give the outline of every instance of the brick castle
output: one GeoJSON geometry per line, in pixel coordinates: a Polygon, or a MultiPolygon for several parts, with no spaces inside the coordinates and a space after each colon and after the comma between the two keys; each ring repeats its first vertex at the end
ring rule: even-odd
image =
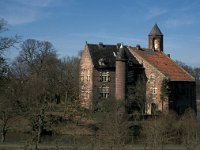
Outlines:
{"type": "MultiPolygon", "coordinates": [[[[164,53],[163,42],[163,35],[156,23],[148,36],[148,48],[142,48],[139,44],[135,47],[123,45],[124,44],[108,45],[104,45],[103,43],[95,44],[90,44],[86,42],[81,58],[80,65],[80,98],[82,106],[88,109],[98,109],[98,104],[104,99],[127,100],[128,98],[132,94],[130,89],[134,88],[140,84],[144,83],[145,89],[144,93],[145,97],[145,103],[144,114],[151,114],[159,111],[162,112],[168,112],[169,110],[173,110],[180,114],[184,112],[187,108],[193,108],[196,112],[196,87],[194,78],[167,55],[164,53]],[[141,80],[144,82],[139,82],[141,80]]],[[[131,113],[138,108],[133,105],[131,113]]]]}

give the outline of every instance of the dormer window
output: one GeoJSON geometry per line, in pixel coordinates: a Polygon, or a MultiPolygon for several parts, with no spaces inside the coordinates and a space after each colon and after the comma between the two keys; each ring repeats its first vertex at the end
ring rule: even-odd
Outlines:
{"type": "Polygon", "coordinates": [[[98,61],[99,66],[105,66],[105,62],[103,58],[100,58],[98,61]]]}

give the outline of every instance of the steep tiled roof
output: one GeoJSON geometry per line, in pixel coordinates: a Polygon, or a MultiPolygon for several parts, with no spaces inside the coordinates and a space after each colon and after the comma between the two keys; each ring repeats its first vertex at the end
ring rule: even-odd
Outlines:
{"type": "Polygon", "coordinates": [[[182,68],[175,63],[172,59],[167,56],[162,52],[152,51],[154,50],[149,49],[145,49],[137,50],[137,49],[133,47],[129,47],[131,51],[133,51],[139,55],[140,57],[148,62],[154,67],[157,69],[172,81],[194,81],[195,79],[188,73],[182,68]]]}
{"type": "MultiPolygon", "coordinates": [[[[119,49],[120,45],[113,45],[95,44],[87,44],[91,57],[93,64],[95,68],[115,68],[116,60],[117,55],[119,54],[119,49]],[[100,65],[102,63],[105,65],[100,65]]],[[[128,46],[123,46],[124,51],[123,58],[124,56],[127,60],[131,60],[135,65],[140,65],[138,61],[131,55],[127,47],[128,46]]]]}
{"type": "Polygon", "coordinates": [[[161,31],[157,25],[156,23],[149,34],[150,36],[153,35],[163,35],[161,31]]]}
{"type": "Polygon", "coordinates": [[[96,44],[87,44],[92,60],[93,64],[95,68],[115,68],[115,58],[116,60],[115,53],[116,55],[118,50],[117,45],[112,45],[96,44]],[[104,63],[106,65],[100,65],[100,62],[104,63]]]}

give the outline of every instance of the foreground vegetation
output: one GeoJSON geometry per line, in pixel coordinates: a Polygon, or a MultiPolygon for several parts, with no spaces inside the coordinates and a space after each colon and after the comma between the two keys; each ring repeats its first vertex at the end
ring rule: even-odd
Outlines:
{"type": "MultiPolygon", "coordinates": [[[[87,150],[94,149],[91,145],[85,146],[79,146],[81,147],[77,146],[78,147],[70,146],[62,145],[58,146],[54,145],[40,145],[38,146],[40,150],[70,150],[78,149],[83,150],[87,150]]],[[[2,145],[1,143],[0,148],[2,150],[24,150],[24,146],[22,145],[4,145],[6,144],[2,145]]],[[[185,150],[185,147],[182,145],[166,145],[164,148],[164,150],[185,150]]],[[[133,145],[128,145],[123,149],[126,150],[144,150],[145,148],[145,146],[143,145],[137,145],[131,146],[133,145]]],[[[100,146],[102,147],[95,148],[95,150],[110,150],[110,148],[109,148],[105,146],[100,146]]],[[[199,150],[200,147],[195,148],[197,149],[193,149],[195,150],[199,150]]],[[[118,148],[113,148],[111,149],[116,150],[118,148]]],[[[31,148],[34,149],[34,147],[31,148]]]]}
{"type": "MultiPolygon", "coordinates": [[[[19,144],[12,146],[19,149],[106,149],[127,150],[131,149],[154,150],[166,150],[170,149],[177,150],[175,149],[197,150],[200,146],[200,122],[197,120],[193,111],[189,110],[183,115],[181,117],[172,112],[167,114],[163,114],[152,116],[147,116],[144,118],[139,114],[135,113],[131,115],[127,115],[123,113],[123,104],[116,103],[114,100],[108,101],[107,100],[102,102],[102,108],[100,112],[87,112],[87,116],[90,116],[90,118],[81,118],[75,121],[75,118],[71,120],[63,120],[56,123],[53,126],[58,127],[51,130],[54,134],[48,136],[53,138],[51,141],[45,139],[45,135],[41,135],[40,141],[39,143],[31,133],[27,133],[27,137],[22,140],[17,142],[19,144]],[[114,107],[107,107],[112,105],[114,107]]],[[[9,139],[5,144],[0,147],[13,147],[10,145],[5,145],[9,144],[9,139]]]]}
{"type": "MultiPolygon", "coordinates": [[[[190,110],[186,111],[184,115],[178,117],[175,113],[171,112],[167,114],[157,114],[150,116],[141,115],[141,111],[131,112],[128,116],[125,112],[124,108],[127,104],[118,103],[114,100],[109,101],[102,100],[97,111],[88,111],[80,107],[78,95],[79,91],[78,86],[78,75],[79,57],[74,57],[58,58],[56,51],[52,44],[47,41],[41,41],[33,39],[27,39],[23,41],[18,35],[13,37],[0,37],[0,124],[1,142],[6,144],[0,145],[0,149],[22,149],[26,150],[31,149],[119,149],[143,149],[147,150],[168,149],[186,149],[190,150],[199,148],[200,134],[199,122],[196,118],[194,113],[190,110]],[[12,63],[8,64],[2,53],[9,48],[17,46],[15,45],[19,43],[19,55],[14,59],[12,63]],[[13,139],[18,141],[15,146],[15,142],[11,141],[8,136],[9,133],[19,135],[20,133],[24,135],[22,139],[17,136],[13,139]],[[45,139],[46,136],[51,137],[51,141],[45,139]]],[[[137,102],[141,108],[138,110],[143,110],[145,102],[142,93],[143,87],[139,89],[129,89],[135,93],[129,96],[133,103],[137,102]]],[[[199,79],[199,70],[181,64],[199,79]]],[[[6,22],[2,19],[0,22],[0,33],[6,31],[6,22]]],[[[198,80],[197,85],[200,85],[198,80]]]]}

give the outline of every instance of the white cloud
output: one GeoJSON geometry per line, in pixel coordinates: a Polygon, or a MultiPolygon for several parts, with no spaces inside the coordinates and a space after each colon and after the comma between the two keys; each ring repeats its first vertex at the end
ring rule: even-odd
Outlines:
{"type": "Polygon", "coordinates": [[[29,23],[33,22],[44,17],[49,15],[50,13],[47,9],[47,12],[45,8],[53,6],[61,1],[61,0],[21,0],[2,0],[0,3],[0,18],[5,18],[3,19],[7,20],[10,25],[17,25],[29,23]]]}
{"type": "Polygon", "coordinates": [[[146,18],[148,20],[158,17],[167,13],[168,11],[166,9],[162,8],[154,7],[156,8],[151,8],[147,11],[145,19],[146,18]]]}
{"type": "Polygon", "coordinates": [[[173,14],[173,15],[170,19],[170,17],[164,22],[166,27],[170,28],[174,28],[178,27],[191,25],[195,23],[196,23],[197,19],[195,15],[192,15],[188,13],[185,13],[181,12],[183,13],[179,13],[173,14]]]}
{"type": "Polygon", "coordinates": [[[3,13],[1,17],[8,21],[9,24],[12,25],[16,25],[28,23],[33,22],[39,18],[39,16],[38,18],[39,12],[35,10],[32,10],[24,8],[21,9],[15,8],[11,11],[8,10],[4,15],[3,13]]]}

